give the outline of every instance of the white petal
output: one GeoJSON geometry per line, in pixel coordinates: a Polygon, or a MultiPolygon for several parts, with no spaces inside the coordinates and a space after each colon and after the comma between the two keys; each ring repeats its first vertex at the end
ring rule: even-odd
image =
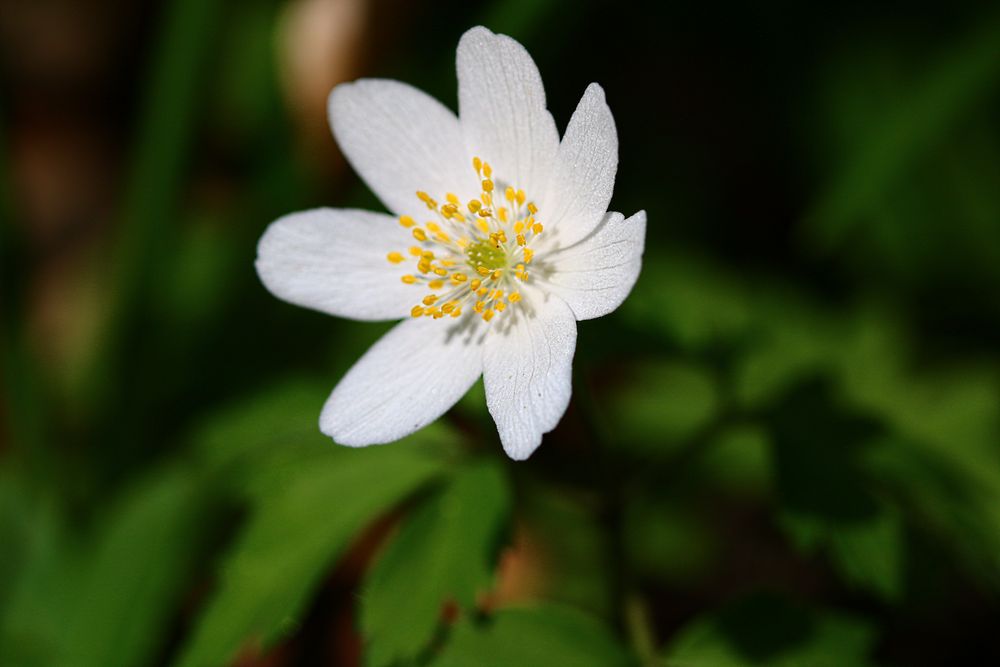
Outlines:
{"type": "Polygon", "coordinates": [[[577,334],[575,318],[567,305],[558,297],[525,290],[524,307],[509,309],[497,320],[487,337],[484,352],[484,382],[488,408],[496,423],[504,449],[511,458],[517,460],[526,459],[541,443],[542,435],[554,429],[567,408],[571,394],[571,374],[577,334]]]}
{"type": "Polygon", "coordinates": [[[341,149],[352,166],[388,209],[398,214],[427,213],[415,195],[418,190],[425,191],[440,202],[448,191],[457,194],[464,200],[478,194],[479,190],[457,118],[452,112],[436,100],[416,88],[391,80],[363,79],[335,87],[329,96],[328,111],[332,131],[341,149]]]}
{"type": "Polygon", "coordinates": [[[640,211],[626,220],[621,213],[609,212],[595,231],[577,244],[546,256],[544,269],[550,272],[545,279],[549,289],[567,302],[578,320],[592,319],[609,313],[616,309],[629,294],[639,275],[644,245],[646,222],[646,211],[640,211]]]}
{"type": "Polygon", "coordinates": [[[494,34],[481,26],[467,31],[461,38],[457,52],[457,71],[459,87],[459,115],[469,151],[492,164],[500,192],[508,185],[523,188],[529,197],[537,201],[544,196],[558,145],[558,132],[551,114],[547,110],[542,80],[533,59],[519,43],[507,36],[494,34]]]}
{"type": "Polygon", "coordinates": [[[482,367],[482,334],[473,317],[456,320],[422,317],[401,322],[378,341],[358,360],[336,387],[323,408],[320,419],[320,429],[341,445],[363,446],[393,442],[416,431],[437,419],[459,400],[479,377],[482,367]]]}
{"type": "Polygon", "coordinates": [[[407,316],[413,305],[419,302],[421,293],[415,286],[402,283],[401,276],[414,270],[414,264],[408,261],[395,265],[386,260],[390,251],[406,252],[411,240],[396,220],[388,215],[359,210],[323,208],[289,214],[272,223],[259,240],[256,266],[259,277],[270,292],[288,302],[338,316],[361,320],[390,320],[407,316]]]}
{"type": "Polygon", "coordinates": [[[570,120],[560,146],[546,201],[547,209],[540,212],[550,241],[560,247],[572,245],[592,232],[607,212],[612,195],[618,165],[618,141],[615,123],[606,101],[603,89],[593,82],[587,89],[570,120]]]}

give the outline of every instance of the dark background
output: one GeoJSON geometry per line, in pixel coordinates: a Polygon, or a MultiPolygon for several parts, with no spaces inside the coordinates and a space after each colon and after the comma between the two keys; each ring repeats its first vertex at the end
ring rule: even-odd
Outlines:
{"type": "MultiPolygon", "coordinates": [[[[459,551],[458,562],[482,560],[493,595],[458,607],[488,634],[494,610],[543,600],[578,609],[601,621],[611,641],[643,664],[985,664],[1000,659],[995,633],[1000,579],[1000,14],[992,3],[615,3],[512,0],[474,3],[341,0],[124,2],[117,0],[3,0],[0,4],[0,307],[3,382],[0,409],[0,660],[6,664],[173,664],[181,658],[258,665],[356,664],[370,635],[355,619],[377,555],[436,492],[436,483],[376,501],[309,572],[283,568],[274,589],[301,591],[272,624],[227,618],[219,574],[254,547],[244,531],[282,495],[314,457],[347,457],[314,431],[320,407],[341,374],[388,326],[343,321],[289,306],[266,293],[252,269],[256,242],[268,223],[285,213],[318,205],[380,207],[342,160],[326,126],[326,95],[335,83],[367,75],[401,79],[455,106],[454,49],[463,30],[479,23],[520,40],[539,63],[553,115],[562,130],[588,82],[601,82],[618,125],[621,147],[614,210],[649,212],[645,265],[632,297],[612,316],[580,324],[571,410],[528,463],[506,462],[477,387],[423,440],[451,442],[450,467],[488,461],[507,489],[486,556],[459,551]],[[214,600],[240,651],[191,649],[214,600]]],[[[330,503],[279,518],[287,542],[330,522],[341,489],[325,486],[330,503]]],[[[432,663],[449,648],[449,614],[417,662],[432,663]]],[[[269,572],[282,558],[266,550],[248,558],[269,572]]],[[[576,664],[551,646],[537,664],[576,664]]]]}

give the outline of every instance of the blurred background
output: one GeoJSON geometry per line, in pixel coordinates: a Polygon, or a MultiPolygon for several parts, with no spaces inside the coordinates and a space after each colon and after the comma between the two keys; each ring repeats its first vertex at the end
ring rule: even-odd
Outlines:
{"type": "Polygon", "coordinates": [[[1000,13],[994,3],[603,3],[583,1],[221,0],[0,0],[0,664],[13,666],[284,665],[981,665],[1000,662],[1000,205],[1000,13]],[[644,270],[630,299],[612,316],[580,324],[572,406],[526,464],[504,458],[478,386],[440,422],[397,445],[356,451],[335,447],[316,430],[319,410],[338,378],[388,326],[344,321],[287,305],[266,293],[254,273],[255,243],[269,222],[284,213],[320,205],[381,208],[339,155],[326,124],[326,97],[333,84],[362,76],[401,78],[455,107],[454,49],[462,32],[477,23],[519,39],[537,60],[561,130],[589,81],[604,85],[622,144],[614,210],[649,212],[644,270]]]}

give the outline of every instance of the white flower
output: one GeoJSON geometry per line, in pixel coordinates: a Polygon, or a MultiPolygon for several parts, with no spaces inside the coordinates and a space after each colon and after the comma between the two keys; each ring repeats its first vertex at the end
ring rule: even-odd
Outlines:
{"type": "Polygon", "coordinates": [[[589,85],[560,141],[536,66],[526,50],[513,39],[478,26],[463,34],[458,47],[459,117],[423,92],[397,81],[365,79],[335,87],[329,98],[329,117],[334,136],[350,163],[394,216],[358,210],[318,209],[288,215],[272,223],[260,240],[256,265],[261,280],[273,294],[292,303],[360,321],[405,319],[372,346],[335,387],[320,416],[320,429],[342,445],[363,446],[396,441],[441,417],[483,375],[487,402],[505,450],[512,459],[526,459],[561,419],[571,396],[571,369],[576,341],[576,321],[600,317],[619,307],[639,275],[645,235],[645,211],[629,217],[608,210],[617,167],[617,132],[601,86],[589,85]]]}

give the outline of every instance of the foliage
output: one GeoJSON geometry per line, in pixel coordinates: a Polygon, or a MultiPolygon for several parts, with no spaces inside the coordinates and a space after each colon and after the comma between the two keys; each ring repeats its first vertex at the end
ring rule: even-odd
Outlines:
{"type": "MultiPolygon", "coordinates": [[[[368,75],[395,76],[452,100],[453,45],[464,28],[482,19],[524,41],[541,65],[554,115],[565,121],[590,77],[602,81],[623,141],[615,209],[648,209],[650,225],[642,274],[631,296],[613,316],[580,323],[571,409],[528,463],[503,458],[479,383],[446,418],[399,443],[359,450],[336,447],[317,431],[317,417],[331,387],[386,326],[350,323],[295,309],[269,297],[252,273],[256,238],[281,213],[321,204],[379,206],[342,166],[324,162],[334,143],[314,147],[289,93],[285,43],[292,3],[179,0],[157,8],[150,45],[134,63],[138,116],[127,124],[131,154],[105,250],[87,264],[100,293],[64,355],[53,353],[35,321],[44,310],[31,233],[15,223],[17,152],[0,156],[0,664],[97,666],[269,664],[674,666],[987,664],[1000,659],[989,632],[1000,609],[1000,206],[999,15],[974,3],[942,19],[939,7],[917,5],[908,21],[860,2],[817,9],[733,4],[725,12],[664,4],[643,12],[555,0],[439,4],[378,19],[385,32],[364,33],[368,75]]],[[[0,123],[0,147],[30,145],[5,107],[0,123]]]]}

